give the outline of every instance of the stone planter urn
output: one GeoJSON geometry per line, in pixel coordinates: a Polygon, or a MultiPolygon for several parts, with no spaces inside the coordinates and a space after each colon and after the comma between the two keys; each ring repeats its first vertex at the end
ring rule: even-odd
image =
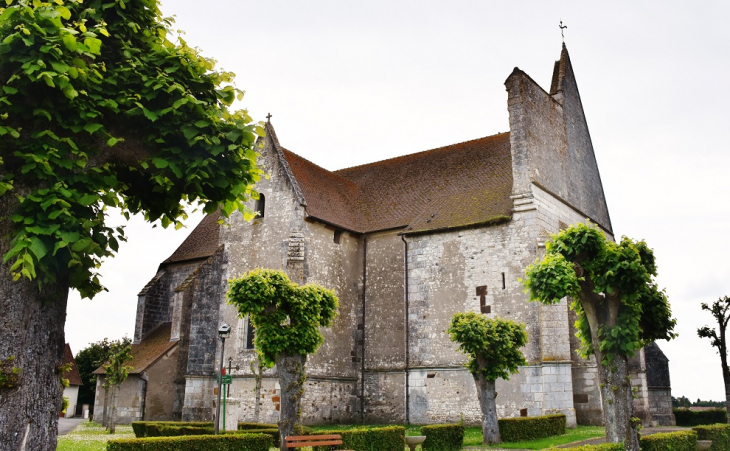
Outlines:
{"type": "Polygon", "coordinates": [[[409,447],[410,451],[416,451],[416,446],[424,442],[426,438],[426,436],[407,436],[405,437],[406,443],[409,447]]]}
{"type": "Polygon", "coordinates": [[[697,451],[704,451],[709,450],[712,445],[712,440],[698,440],[696,446],[697,451]]]}

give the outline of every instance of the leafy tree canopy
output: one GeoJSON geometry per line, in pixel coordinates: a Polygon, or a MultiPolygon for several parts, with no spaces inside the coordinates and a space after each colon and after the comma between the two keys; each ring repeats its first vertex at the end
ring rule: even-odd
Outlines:
{"type": "Polygon", "coordinates": [[[125,346],[131,344],[131,340],[127,336],[119,340],[110,341],[106,338],[100,341],[91,344],[76,354],[75,361],[83,384],[79,389],[78,404],[93,404],[97,377],[93,372],[109,360],[113,346],[125,346]]]}
{"type": "Polygon", "coordinates": [[[336,316],[339,304],[335,292],[315,284],[300,286],[292,282],[284,272],[270,269],[255,269],[238,278],[229,281],[228,302],[236,307],[241,316],[250,315],[250,319],[256,328],[255,345],[264,364],[270,367],[274,365],[278,354],[296,353],[305,356],[316,351],[325,339],[319,331],[318,327],[329,327],[336,316]]]}
{"type": "Polygon", "coordinates": [[[527,268],[523,283],[530,294],[530,300],[552,305],[565,297],[574,298],[571,307],[578,315],[577,328],[582,344],[581,353],[586,356],[599,351],[605,364],[610,362],[615,355],[629,357],[648,342],[660,339],[671,339],[677,336],[673,331],[677,320],[672,318],[669,304],[664,290],[659,290],[654,280],[657,270],[653,252],[644,241],[634,241],[625,237],[618,243],[607,240],[602,232],[590,225],[577,224],[553,236],[546,246],[546,256],[527,268]],[[593,343],[598,345],[598,350],[592,348],[593,343]]]}
{"type": "Polygon", "coordinates": [[[10,263],[16,280],[22,277],[44,284],[62,280],[88,298],[103,289],[96,272],[102,258],[113,255],[124,230],[105,225],[105,208],[118,206],[125,215],[143,212],[148,220],[178,227],[186,216],[184,204],[199,201],[209,213],[220,207],[226,216],[237,209],[252,217],[242,202],[253,193],[251,186],[262,173],[256,165],[255,139],[264,132],[244,111],[229,111],[230,104],[244,94],[230,85],[233,74],[214,70],[214,60],[205,58],[179,38],[174,42],[169,39],[172,20],[162,17],[156,0],[5,0],[6,8],[0,8],[0,202],[11,207],[13,241],[3,260],[10,263]]]}
{"type": "Polygon", "coordinates": [[[499,378],[508,380],[510,374],[517,372],[519,367],[527,363],[520,349],[527,344],[528,337],[524,325],[505,319],[489,319],[482,315],[471,312],[466,313],[458,313],[453,317],[448,331],[453,341],[459,343],[459,350],[468,355],[467,367],[472,374],[480,373],[489,381],[494,381],[499,378]]]}

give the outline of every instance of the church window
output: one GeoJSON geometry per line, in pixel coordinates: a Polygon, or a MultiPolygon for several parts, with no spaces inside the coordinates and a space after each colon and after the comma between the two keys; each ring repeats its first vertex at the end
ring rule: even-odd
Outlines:
{"type": "Polygon", "coordinates": [[[245,345],[245,349],[254,349],[255,327],[250,321],[250,316],[246,320],[246,328],[245,345]]]}
{"type": "Polygon", "coordinates": [[[254,210],[257,214],[258,219],[259,218],[263,218],[264,217],[265,209],[265,196],[263,193],[259,193],[259,198],[255,203],[254,210]]]}
{"type": "Polygon", "coordinates": [[[335,230],[334,233],[334,243],[339,244],[340,244],[342,232],[341,230],[335,230]]]}

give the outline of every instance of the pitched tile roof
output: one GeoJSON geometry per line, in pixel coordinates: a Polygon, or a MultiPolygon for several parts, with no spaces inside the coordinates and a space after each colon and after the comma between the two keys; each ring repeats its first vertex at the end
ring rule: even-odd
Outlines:
{"type": "MultiPolygon", "coordinates": [[[[148,334],[140,343],[131,345],[131,350],[132,360],[126,364],[134,368],[128,374],[139,374],[143,372],[153,364],[166,353],[179,343],[176,341],[170,341],[171,331],[171,323],[164,323],[148,334]]],[[[95,374],[106,374],[103,365],[93,372],[95,374]]]]}
{"type": "Polygon", "coordinates": [[[511,215],[512,173],[509,132],[360,166],[330,172],[289,151],[283,152],[307,202],[306,211],[311,217],[357,232],[369,232],[397,228],[406,228],[405,232],[410,233],[480,224],[502,219],[511,215]]]}
{"type": "Polygon", "coordinates": [[[83,385],[83,383],[71,350],[70,345],[66,342],[65,346],[64,365],[71,363],[71,370],[64,372],[63,377],[69,381],[69,385],[74,386],[78,386],[83,385]]]}
{"type": "Polygon", "coordinates": [[[219,226],[218,221],[221,216],[220,210],[206,216],[190,234],[185,240],[169,258],[163,262],[163,264],[180,262],[202,258],[206,258],[214,254],[218,247],[219,237],[219,226]]]}

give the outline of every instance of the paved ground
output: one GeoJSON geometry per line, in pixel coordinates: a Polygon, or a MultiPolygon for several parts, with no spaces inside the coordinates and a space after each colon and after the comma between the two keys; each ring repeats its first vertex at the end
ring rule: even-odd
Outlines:
{"type": "Polygon", "coordinates": [[[58,435],[65,435],[69,433],[85,419],[82,418],[59,418],[58,429],[58,435]]]}

